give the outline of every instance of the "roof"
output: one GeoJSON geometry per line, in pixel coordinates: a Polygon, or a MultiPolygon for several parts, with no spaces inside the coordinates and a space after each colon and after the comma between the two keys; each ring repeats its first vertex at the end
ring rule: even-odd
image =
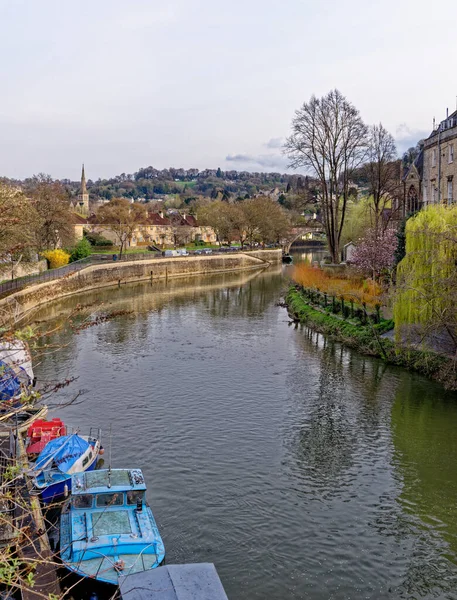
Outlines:
{"type": "Polygon", "coordinates": [[[169,565],[128,575],[120,579],[120,586],[122,600],[228,600],[214,565],[210,563],[199,563],[201,564],[169,565]]]}
{"type": "Polygon", "coordinates": [[[422,179],[423,173],[423,160],[424,156],[423,149],[421,149],[419,153],[411,165],[406,170],[402,178],[402,181],[406,181],[406,180],[411,172],[411,171],[414,167],[417,171],[420,179],[422,179]]]}
{"type": "Polygon", "coordinates": [[[189,225],[194,227],[198,226],[197,221],[197,219],[192,215],[186,215],[185,219],[189,225]]]}
{"type": "Polygon", "coordinates": [[[99,493],[109,491],[145,490],[146,488],[144,477],[140,469],[103,469],[99,470],[89,471],[76,474],[72,477],[72,494],[75,495],[89,493],[99,493]]]}
{"type": "Polygon", "coordinates": [[[168,218],[164,217],[162,217],[160,213],[149,213],[148,216],[148,221],[153,225],[170,225],[170,222],[168,218]]]}
{"type": "Polygon", "coordinates": [[[74,224],[88,224],[88,219],[76,213],[72,213],[72,216],[74,224]]]}

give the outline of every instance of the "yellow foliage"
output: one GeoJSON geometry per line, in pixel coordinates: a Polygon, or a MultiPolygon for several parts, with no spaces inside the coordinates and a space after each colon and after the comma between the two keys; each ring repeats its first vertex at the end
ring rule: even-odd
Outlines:
{"type": "Polygon", "coordinates": [[[69,263],[70,255],[63,250],[59,249],[55,249],[53,250],[49,250],[43,253],[43,257],[47,259],[49,264],[50,269],[53,269],[67,265],[69,263]]]}
{"type": "Polygon", "coordinates": [[[320,291],[345,300],[352,301],[359,303],[364,303],[369,306],[375,306],[381,304],[382,287],[371,279],[365,280],[358,278],[339,276],[332,276],[320,268],[305,263],[301,263],[294,267],[293,274],[293,278],[296,282],[304,287],[320,291]]]}

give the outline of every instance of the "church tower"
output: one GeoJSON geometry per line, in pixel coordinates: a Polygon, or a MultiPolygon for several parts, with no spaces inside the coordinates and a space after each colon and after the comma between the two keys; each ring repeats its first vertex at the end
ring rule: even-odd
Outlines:
{"type": "Polygon", "coordinates": [[[85,216],[89,215],[89,196],[86,185],[85,172],[84,167],[84,163],[82,166],[81,187],[80,192],[78,196],[78,200],[77,209],[79,213],[85,216]]]}

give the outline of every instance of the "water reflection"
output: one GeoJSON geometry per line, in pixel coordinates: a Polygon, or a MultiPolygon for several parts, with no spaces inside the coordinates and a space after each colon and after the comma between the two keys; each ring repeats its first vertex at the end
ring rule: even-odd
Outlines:
{"type": "Polygon", "coordinates": [[[286,311],[276,306],[283,283],[282,267],[272,270],[112,288],[67,299],[44,308],[38,317],[48,325],[64,319],[78,303],[132,312],[76,334],[64,329],[47,340],[64,345],[62,353],[45,355],[36,372],[41,379],[76,373],[80,378],[61,393],[64,400],[80,388],[89,390],[83,407],[69,406],[59,413],[71,424],[113,426],[113,466],[141,465],[150,484],[148,493],[166,544],[169,562],[215,561],[230,598],[251,600],[379,598],[452,598],[456,584],[456,485],[453,473],[457,443],[453,437],[457,416],[456,394],[444,395],[437,385],[344,348],[304,328],[288,327],[286,311]]]}

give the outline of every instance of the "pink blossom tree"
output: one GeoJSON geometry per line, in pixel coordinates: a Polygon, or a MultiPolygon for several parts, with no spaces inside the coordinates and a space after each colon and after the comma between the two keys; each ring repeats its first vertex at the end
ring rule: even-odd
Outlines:
{"type": "Polygon", "coordinates": [[[355,250],[351,258],[351,262],[359,271],[371,274],[372,278],[376,281],[383,271],[389,271],[393,268],[395,261],[395,252],[397,245],[397,237],[394,229],[390,228],[385,231],[370,229],[364,237],[360,239],[355,250]]]}

